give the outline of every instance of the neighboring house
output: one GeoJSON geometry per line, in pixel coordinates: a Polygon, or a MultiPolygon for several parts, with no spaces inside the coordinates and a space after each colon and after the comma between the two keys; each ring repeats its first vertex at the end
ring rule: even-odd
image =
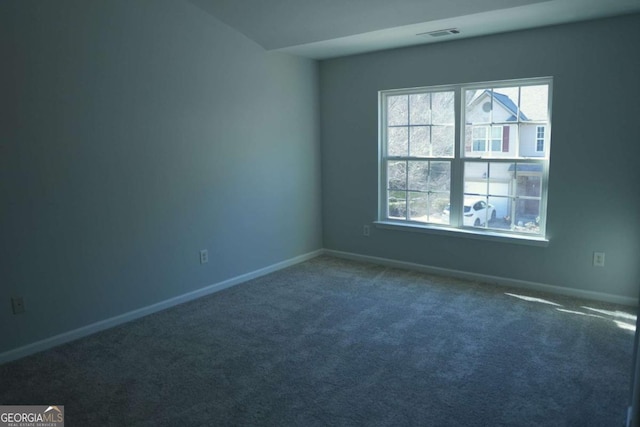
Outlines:
{"type": "Polygon", "coordinates": [[[548,148],[547,139],[548,133],[546,124],[537,123],[530,120],[525,111],[518,111],[518,107],[507,95],[494,91],[483,90],[470,101],[466,108],[466,115],[467,133],[465,141],[465,156],[469,157],[490,155],[492,157],[527,157],[531,158],[544,157],[548,148]]]}
{"type": "Polygon", "coordinates": [[[518,104],[505,94],[496,91],[484,90],[472,96],[466,108],[465,158],[516,158],[525,160],[511,163],[487,163],[483,162],[467,164],[465,171],[465,204],[489,194],[489,203],[495,207],[497,220],[492,227],[509,227],[513,225],[517,227],[535,226],[540,210],[542,165],[538,163],[526,163],[526,159],[533,159],[545,157],[548,149],[548,127],[546,121],[535,121],[530,119],[526,112],[518,109],[518,104]]]}

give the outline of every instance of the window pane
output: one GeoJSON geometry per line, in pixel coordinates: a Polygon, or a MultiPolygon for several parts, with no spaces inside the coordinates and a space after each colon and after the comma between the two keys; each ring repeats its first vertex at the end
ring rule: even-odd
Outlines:
{"type": "Polygon", "coordinates": [[[465,103],[466,107],[465,114],[465,119],[467,124],[485,123],[490,123],[491,119],[492,102],[491,89],[487,88],[488,89],[481,89],[467,90],[465,93],[465,103]]]}
{"type": "Polygon", "coordinates": [[[489,187],[488,185],[489,195],[496,196],[509,196],[513,195],[513,191],[511,189],[513,172],[509,170],[511,165],[510,163],[500,163],[494,162],[489,164],[489,187]]]}
{"type": "Polygon", "coordinates": [[[520,120],[524,120],[521,113],[519,114],[519,87],[502,87],[500,88],[495,88],[493,94],[494,106],[492,119],[493,123],[516,122],[518,115],[520,116],[520,120]]]}
{"type": "Polygon", "coordinates": [[[537,86],[523,86],[521,89],[521,112],[525,115],[527,120],[546,121],[548,120],[548,85],[539,85],[537,86]]]}
{"type": "Polygon", "coordinates": [[[408,190],[421,191],[427,192],[428,188],[429,166],[429,161],[410,161],[409,163],[408,186],[408,190]]]}
{"type": "Polygon", "coordinates": [[[450,162],[430,162],[429,179],[428,186],[428,190],[434,192],[450,192],[451,174],[451,166],[450,162]]]}
{"type": "Polygon", "coordinates": [[[450,202],[450,196],[451,166],[450,162],[410,161],[408,163],[409,170],[408,174],[409,186],[409,216],[411,220],[429,223],[449,224],[449,219],[448,212],[445,214],[450,202]]]}
{"type": "Polygon", "coordinates": [[[511,163],[509,169],[511,172],[515,173],[514,177],[525,176],[532,176],[541,178],[543,170],[543,165],[540,163],[511,163]]]}
{"type": "Polygon", "coordinates": [[[471,149],[473,151],[487,151],[487,141],[488,139],[487,134],[488,128],[485,126],[479,126],[473,129],[473,145],[471,149]]]}
{"type": "Polygon", "coordinates": [[[486,197],[480,196],[465,195],[463,209],[463,225],[468,226],[485,227],[488,219],[492,218],[494,207],[487,205],[486,197]]]}
{"type": "Polygon", "coordinates": [[[537,127],[535,124],[525,123],[521,123],[519,131],[519,137],[520,157],[544,157],[544,152],[539,152],[537,149],[537,127]]]}
{"type": "Polygon", "coordinates": [[[388,214],[389,218],[400,219],[406,219],[406,192],[402,191],[390,191],[388,201],[388,214]]]}
{"type": "Polygon", "coordinates": [[[408,125],[408,95],[403,95],[401,96],[389,96],[387,99],[387,121],[389,126],[398,125],[408,125]]]}
{"type": "Polygon", "coordinates": [[[454,149],[455,139],[453,126],[431,126],[432,134],[432,154],[436,157],[453,157],[454,153],[454,149]]]}
{"type": "Polygon", "coordinates": [[[409,99],[410,101],[410,123],[414,125],[420,124],[424,125],[430,123],[430,94],[420,94],[410,95],[409,99]]]}
{"type": "Polygon", "coordinates": [[[393,156],[407,156],[408,152],[408,127],[393,127],[388,129],[388,155],[393,156]]]}
{"type": "Polygon", "coordinates": [[[410,151],[409,155],[417,157],[424,157],[429,156],[429,135],[430,127],[426,126],[411,126],[410,129],[410,151]]]}
{"type": "Polygon", "coordinates": [[[448,208],[450,201],[449,193],[433,193],[409,192],[409,219],[413,221],[441,224],[449,224],[448,208]]]}
{"type": "Polygon", "coordinates": [[[388,184],[388,190],[405,190],[406,188],[407,177],[406,172],[406,161],[389,161],[387,170],[388,184]]]}
{"type": "Polygon", "coordinates": [[[470,194],[478,194],[483,195],[487,194],[488,163],[484,162],[466,162],[464,166],[464,191],[465,195],[470,194]]]}
{"type": "Polygon", "coordinates": [[[485,140],[487,137],[487,133],[488,127],[484,126],[475,126],[477,127],[473,127],[473,136],[474,140],[476,139],[480,139],[485,140]]]}
{"type": "Polygon", "coordinates": [[[432,124],[453,124],[455,121],[454,98],[454,92],[438,92],[432,94],[432,124]]]}
{"type": "Polygon", "coordinates": [[[479,157],[484,155],[486,151],[487,137],[488,128],[485,126],[465,126],[465,140],[464,153],[466,157],[479,157]]]}
{"type": "Polygon", "coordinates": [[[537,234],[540,232],[540,200],[523,200],[519,199],[516,201],[515,216],[515,220],[513,226],[514,231],[534,233],[537,234]]]}
{"type": "Polygon", "coordinates": [[[425,222],[429,222],[428,215],[428,197],[427,193],[415,192],[409,192],[409,219],[415,221],[425,222]]]}
{"type": "Polygon", "coordinates": [[[428,209],[429,221],[433,223],[449,225],[450,221],[449,215],[450,197],[450,193],[446,192],[447,193],[430,193],[429,196],[428,209]]]}
{"type": "Polygon", "coordinates": [[[516,194],[519,197],[532,197],[537,198],[541,197],[541,174],[536,175],[517,175],[516,194]]]}
{"type": "Polygon", "coordinates": [[[489,197],[488,200],[490,208],[488,227],[495,229],[509,230],[511,227],[510,217],[514,199],[509,197],[489,197]]]}

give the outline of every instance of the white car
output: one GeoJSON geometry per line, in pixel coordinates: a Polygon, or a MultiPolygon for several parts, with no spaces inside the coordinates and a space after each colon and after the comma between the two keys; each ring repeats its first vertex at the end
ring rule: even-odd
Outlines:
{"type": "MultiPolygon", "coordinates": [[[[484,200],[465,200],[463,211],[463,226],[484,226],[487,220],[495,220],[496,216],[496,212],[494,206],[485,202],[484,200]]],[[[444,211],[445,216],[449,216],[450,212],[450,207],[448,204],[444,211]]]]}

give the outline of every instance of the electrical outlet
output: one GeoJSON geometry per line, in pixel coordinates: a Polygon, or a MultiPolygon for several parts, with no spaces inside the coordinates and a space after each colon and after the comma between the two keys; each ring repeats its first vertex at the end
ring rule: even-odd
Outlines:
{"type": "Polygon", "coordinates": [[[11,298],[12,308],[13,314],[20,314],[25,312],[25,308],[23,298],[21,297],[13,297],[11,298]]]}
{"type": "Polygon", "coordinates": [[[201,250],[200,251],[200,262],[201,264],[205,264],[208,263],[208,251],[205,249],[201,250]]]}
{"type": "Polygon", "coordinates": [[[363,235],[369,237],[370,235],[370,226],[368,225],[364,225],[363,228],[363,235]]]}
{"type": "Polygon", "coordinates": [[[605,263],[605,253],[603,252],[594,252],[593,255],[593,266],[600,267],[604,267],[605,263]]]}

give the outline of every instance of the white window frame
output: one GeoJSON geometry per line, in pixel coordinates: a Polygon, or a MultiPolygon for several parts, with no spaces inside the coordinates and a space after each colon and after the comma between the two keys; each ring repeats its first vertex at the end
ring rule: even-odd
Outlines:
{"type": "MultiPolygon", "coordinates": [[[[549,143],[551,132],[551,106],[553,81],[551,77],[484,82],[379,91],[379,211],[376,225],[379,227],[457,236],[546,246],[549,242],[546,235],[548,182],[549,174],[549,143]],[[390,96],[442,91],[454,91],[455,101],[455,138],[453,158],[425,158],[421,160],[451,161],[451,176],[450,225],[444,225],[406,220],[390,219],[388,213],[387,166],[390,157],[386,155],[387,134],[386,99],[390,96]],[[536,127],[536,146],[538,126],[544,126],[544,157],[523,157],[519,155],[520,148],[518,142],[514,140],[515,152],[506,157],[491,157],[491,139],[486,141],[486,157],[476,157],[480,152],[474,151],[470,157],[465,157],[465,118],[464,97],[467,90],[489,88],[498,89],[502,87],[519,87],[548,84],[548,119],[536,127]],[[524,232],[511,229],[505,230],[464,226],[462,213],[464,202],[464,163],[474,161],[497,163],[513,163],[517,171],[518,164],[537,164],[541,166],[540,212],[539,233],[524,232]]],[[[521,121],[518,110],[517,123],[535,124],[535,121],[521,121]]]]}
{"type": "MultiPolygon", "coordinates": [[[[383,170],[384,177],[382,182],[384,182],[382,191],[387,202],[381,205],[381,216],[391,221],[401,221],[405,223],[424,224],[434,224],[417,221],[411,219],[411,207],[409,197],[409,193],[414,192],[408,189],[396,191],[406,193],[405,210],[405,215],[407,219],[400,219],[391,215],[388,202],[389,198],[389,192],[394,190],[387,190],[387,184],[388,180],[386,167],[388,162],[421,162],[428,163],[430,169],[431,163],[438,162],[444,162],[451,163],[455,155],[447,156],[432,156],[432,146],[430,146],[430,156],[411,156],[411,139],[409,135],[409,146],[407,155],[386,155],[381,167],[383,170]]],[[[402,127],[405,125],[386,125],[387,121],[386,113],[387,97],[396,96],[430,94],[445,92],[453,92],[452,88],[445,86],[438,86],[438,87],[397,90],[386,92],[381,92],[380,97],[381,107],[383,101],[385,107],[381,108],[381,112],[384,116],[383,122],[385,125],[381,127],[381,135],[385,142],[387,141],[387,134],[388,128],[402,127]]],[[[455,117],[453,122],[447,123],[434,123],[415,125],[407,124],[407,128],[416,127],[426,127],[429,129],[430,141],[433,134],[433,127],[450,127],[455,129],[455,117]]],[[[426,191],[424,194],[428,201],[430,197],[437,197],[438,191],[426,191]]]]}

